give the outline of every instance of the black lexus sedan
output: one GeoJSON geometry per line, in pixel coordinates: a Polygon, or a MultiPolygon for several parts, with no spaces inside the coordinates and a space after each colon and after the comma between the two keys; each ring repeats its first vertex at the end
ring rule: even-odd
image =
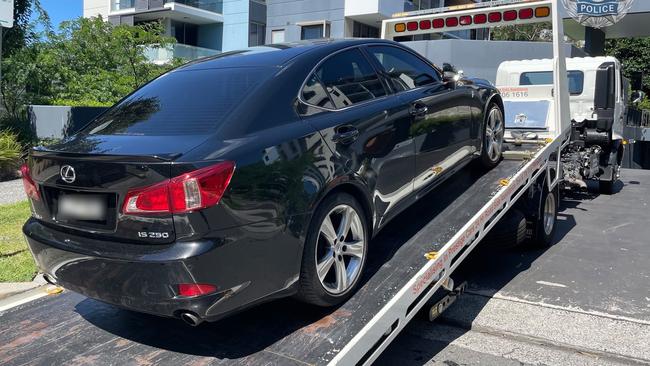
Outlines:
{"type": "Polygon", "coordinates": [[[81,131],[55,145],[32,149],[21,172],[33,213],[23,230],[39,268],[49,281],[86,296],[132,310],[182,319],[194,326],[204,320],[212,321],[257,303],[291,295],[320,306],[333,306],[349,298],[359,283],[373,235],[401,211],[476,157],[488,169],[500,162],[504,128],[503,105],[497,90],[484,82],[446,74],[413,51],[393,41],[367,40],[331,40],[273,45],[226,53],[193,62],[167,73],[140,88],[85,126],[81,131]]]}

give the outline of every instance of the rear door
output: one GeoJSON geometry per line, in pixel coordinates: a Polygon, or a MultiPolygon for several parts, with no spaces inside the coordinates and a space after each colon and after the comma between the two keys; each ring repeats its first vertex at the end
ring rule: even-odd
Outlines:
{"type": "Polygon", "coordinates": [[[389,94],[386,85],[380,78],[366,56],[356,47],[335,54],[324,60],[308,78],[301,93],[301,100],[305,105],[306,109],[303,114],[303,119],[319,131],[341,166],[345,167],[345,174],[355,174],[365,181],[372,195],[379,218],[402,204],[404,199],[412,192],[412,181],[414,170],[414,148],[410,133],[410,117],[408,109],[399,99],[389,94]]]}
{"type": "Polygon", "coordinates": [[[458,161],[472,153],[474,142],[471,138],[472,117],[470,109],[471,93],[469,89],[451,87],[443,81],[438,71],[415,54],[398,47],[387,45],[367,46],[366,51],[381,66],[383,76],[387,79],[389,84],[409,110],[411,117],[410,134],[415,146],[415,167],[414,190],[419,191],[433,183],[446,170],[456,165],[458,161]]]}

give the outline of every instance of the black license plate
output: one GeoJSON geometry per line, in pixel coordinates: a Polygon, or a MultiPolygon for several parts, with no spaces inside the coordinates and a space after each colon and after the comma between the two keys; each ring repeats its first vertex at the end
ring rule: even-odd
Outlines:
{"type": "Polygon", "coordinates": [[[60,193],[58,200],[58,214],[56,218],[66,220],[76,220],[99,221],[106,220],[107,208],[107,199],[105,195],[85,194],[66,194],[60,193]]]}

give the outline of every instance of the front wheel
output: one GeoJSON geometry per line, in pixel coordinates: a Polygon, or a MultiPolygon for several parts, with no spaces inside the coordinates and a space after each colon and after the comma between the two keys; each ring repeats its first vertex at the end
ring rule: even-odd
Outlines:
{"type": "Polygon", "coordinates": [[[365,265],[369,237],[364,213],[359,204],[350,194],[339,193],[328,197],[324,201],[315,212],[308,232],[304,249],[301,272],[297,297],[302,301],[321,306],[332,306],[342,303],[352,294],[357,286],[365,265]]]}
{"type": "Polygon", "coordinates": [[[492,104],[487,114],[483,129],[483,133],[482,146],[480,158],[482,165],[487,168],[493,168],[498,164],[502,156],[502,150],[505,130],[505,126],[503,114],[500,108],[496,104],[492,104]]]}

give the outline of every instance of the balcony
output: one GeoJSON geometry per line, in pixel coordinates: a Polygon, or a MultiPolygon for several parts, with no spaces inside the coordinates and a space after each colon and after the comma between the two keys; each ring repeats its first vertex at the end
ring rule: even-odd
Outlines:
{"type": "Polygon", "coordinates": [[[221,14],[223,10],[223,0],[164,0],[164,3],[175,3],[196,8],[221,14]]]}
{"type": "Polygon", "coordinates": [[[182,44],[177,44],[179,43],[165,47],[153,46],[147,46],[145,49],[145,55],[149,61],[155,64],[163,64],[171,62],[175,57],[189,61],[204,57],[212,56],[221,53],[221,51],[217,50],[182,44]]]}
{"type": "Polygon", "coordinates": [[[166,8],[168,9],[172,9],[179,5],[186,7],[208,11],[214,13],[221,14],[223,10],[223,0],[111,0],[111,12],[117,12],[131,10],[135,12],[148,11],[166,8]]]}

